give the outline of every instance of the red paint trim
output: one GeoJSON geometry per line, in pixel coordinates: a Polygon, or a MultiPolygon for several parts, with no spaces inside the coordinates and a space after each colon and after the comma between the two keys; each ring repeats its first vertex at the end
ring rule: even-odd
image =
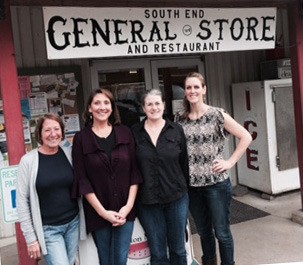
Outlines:
{"type": "MultiPolygon", "coordinates": [[[[19,163],[20,159],[25,152],[25,148],[23,132],[22,118],[20,98],[18,83],[17,66],[16,66],[14,46],[11,19],[9,0],[5,0],[5,9],[6,17],[4,20],[0,20],[0,33],[1,31],[0,40],[0,85],[2,94],[3,106],[5,121],[7,144],[9,160],[9,165],[15,165],[19,163]]],[[[27,251],[27,247],[22,233],[18,224],[16,224],[16,232],[19,260],[19,265],[36,265],[37,262],[29,258],[27,251]]]]}
{"type": "Polygon", "coordinates": [[[0,43],[0,63],[1,87],[6,130],[7,144],[8,148],[10,165],[18,164],[20,159],[25,152],[24,138],[23,133],[21,109],[19,89],[18,86],[18,80],[14,47],[11,24],[10,19],[9,8],[6,8],[6,19],[0,21],[0,30],[1,34],[0,43]]]}
{"type": "Polygon", "coordinates": [[[303,108],[302,104],[303,100],[303,17],[300,19],[300,15],[299,5],[296,1],[288,6],[290,43],[291,59],[292,78],[295,114],[296,132],[299,168],[301,189],[301,209],[303,206],[303,108]]]}

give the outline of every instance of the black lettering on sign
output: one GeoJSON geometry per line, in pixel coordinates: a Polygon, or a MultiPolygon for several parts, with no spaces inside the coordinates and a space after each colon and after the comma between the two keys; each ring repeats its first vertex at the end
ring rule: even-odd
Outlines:
{"type": "Polygon", "coordinates": [[[259,20],[255,17],[247,17],[244,19],[239,18],[235,18],[230,21],[224,18],[213,20],[213,21],[202,19],[199,24],[200,32],[196,35],[199,39],[204,40],[208,40],[213,34],[217,34],[216,36],[217,40],[222,40],[231,38],[232,40],[237,41],[244,37],[246,41],[247,40],[251,40],[274,41],[274,34],[270,35],[271,30],[272,32],[271,24],[275,19],[275,17],[266,16],[268,17],[263,17],[259,20]],[[255,29],[259,26],[259,30],[255,29]]]}
{"type": "Polygon", "coordinates": [[[54,16],[49,20],[47,32],[49,41],[52,47],[53,47],[57,50],[63,50],[68,46],[70,45],[69,36],[72,33],[66,32],[63,33],[64,39],[64,43],[62,44],[61,45],[56,42],[55,38],[55,34],[54,27],[55,23],[60,22],[61,22],[63,26],[67,24],[66,23],[67,20],[59,16],[54,16]]]}

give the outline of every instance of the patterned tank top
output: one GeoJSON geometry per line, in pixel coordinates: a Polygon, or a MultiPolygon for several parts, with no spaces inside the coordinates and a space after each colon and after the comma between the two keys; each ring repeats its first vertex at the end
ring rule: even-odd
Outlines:
{"type": "Polygon", "coordinates": [[[187,145],[189,160],[189,166],[190,180],[189,185],[192,187],[201,187],[215,184],[215,183],[223,181],[228,178],[227,172],[216,173],[212,171],[212,166],[214,159],[224,159],[224,148],[226,137],[228,136],[228,132],[224,128],[224,117],[222,113],[225,110],[210,106],[204,115],[195,120],[186,119],[182,119],[180,115],[177,114],[175,120],[183,127],[187,140],[187,145]]]}

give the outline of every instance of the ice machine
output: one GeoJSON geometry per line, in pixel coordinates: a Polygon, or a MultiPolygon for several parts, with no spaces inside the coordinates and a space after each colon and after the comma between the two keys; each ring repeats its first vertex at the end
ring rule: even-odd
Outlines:
{"type": "Polygon", "coordinates": [[[251,133],[253,140],[246,153],[237,164],[238,182],[242,185],[261,191],[267,194],[273,195],[300,188],[295,127],[294,110],[292,87],[292,80],[289,78],[283,79],[262,81],[232,84],[233,113],[234,118],[239,122],[251,133]]]}

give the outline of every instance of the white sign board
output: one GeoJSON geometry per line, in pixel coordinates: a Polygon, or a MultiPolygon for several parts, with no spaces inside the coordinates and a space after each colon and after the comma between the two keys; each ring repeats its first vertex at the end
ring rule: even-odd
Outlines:
{"type": "Polygon", "coordinates": [[[5,223],[13,223],[17,221],[18,219],[17,211],[16,206],[16,185],[18,170],[18,166],[10,166],[8,167],[0,168],[1,188],[1,194],[3,214],[3,218],[5,223]]]}
{"type": "Polygon", "coordinates": [[[188,54],[242,50],[271,49],[275,47],[276,13],[276,8],[150,8],[97,8],[75,7],[43,7],[45,35],[48,59],[86,58],[128,56],[166,55],[171,54],[188,54]]]}

